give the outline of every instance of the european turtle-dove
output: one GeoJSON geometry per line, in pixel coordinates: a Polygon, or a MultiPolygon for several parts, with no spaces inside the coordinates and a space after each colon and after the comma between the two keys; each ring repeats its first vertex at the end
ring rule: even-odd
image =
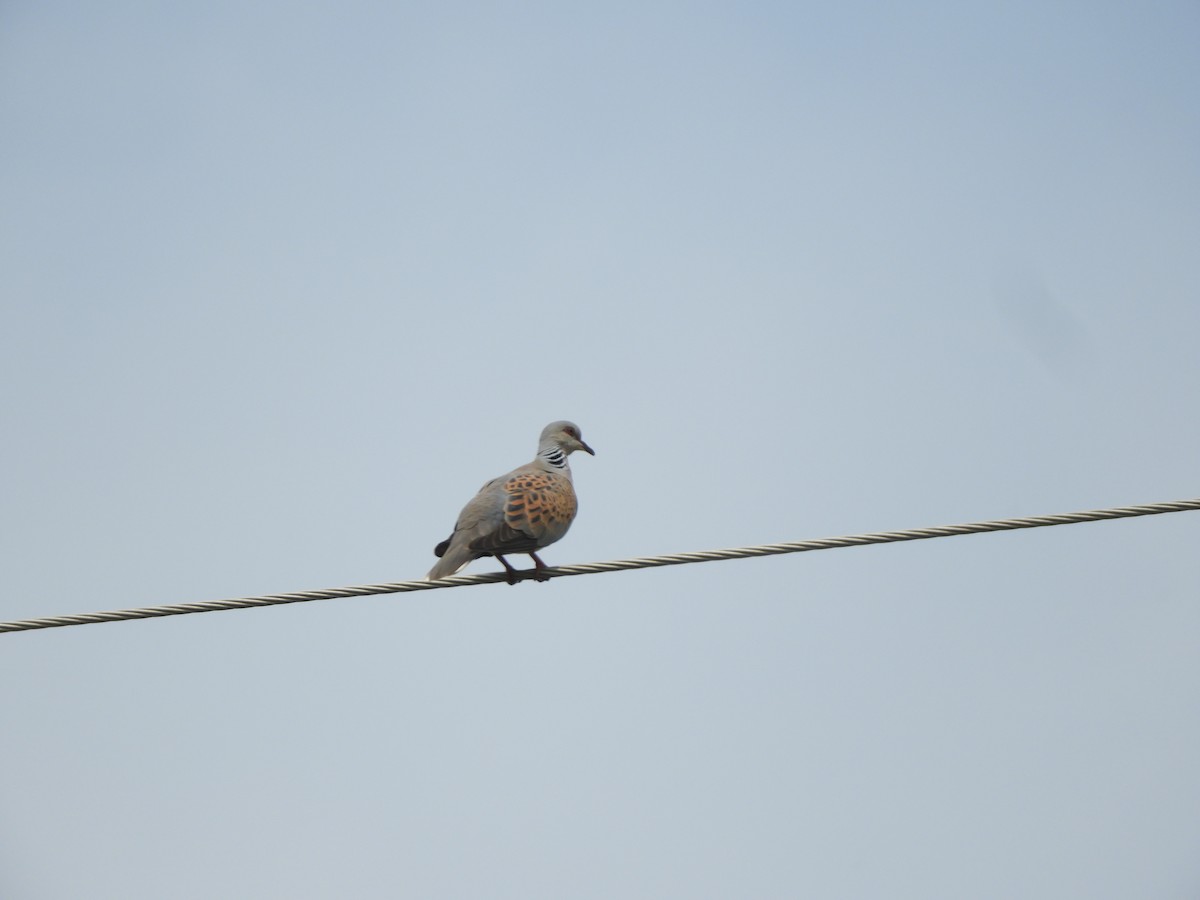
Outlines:
{"type": "Polygon", "coordinates": [[[441,559],[426,576],[431,580],[450,576],[472,561],[485,556],[494,556],[506,568],[508,584],[514,584],[528,574],[514,569],[503,556],[512,553],[527,553],[534,562],[533,577],[540,581],[549,580],[542,573],[545,565],[536,552],[561,539],[567,532],[577,512],[577,501],[567,457],[577,449],[595,455],[593,450],[583,441],[579,427],[568,421],[555,421],[542,430],[537,454],[533,461],[486,483],[462,511],[450,537],[436,546],[434,553],[441,559]]]}

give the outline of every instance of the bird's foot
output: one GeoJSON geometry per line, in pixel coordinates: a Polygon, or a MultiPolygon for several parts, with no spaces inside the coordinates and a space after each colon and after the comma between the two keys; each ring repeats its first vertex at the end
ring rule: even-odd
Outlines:
{"type": "Polygon", "coordinates": [[[503,556],[496,555],[496,559],[503,565],[506,571],[506,581],[511,586],[516,584],[523,579],[525,573],[517,570],[512,567],[503,556]]]}
{"type": "Polygon", "coordinates": [[[539,582],[545,582],[550,580],[551,576],[544,571],[548,568],[535,553],[530,555],[534,562],[534,569],[519,570],[512,567],[504,557],[497,555],[496,557],[505,568],[505,580],[510,586],[526,580],[535,580],[539,582]]]}
{"type": "Polygon", "coordinates": [[[543,573],[536,567],[532,569],[519,570],[513,569],[506,573],[506,580],[508,584],[513,585],[523,581],[533,580],[539,582],[545,582],[550,580],[551,576],[543,573]]]}

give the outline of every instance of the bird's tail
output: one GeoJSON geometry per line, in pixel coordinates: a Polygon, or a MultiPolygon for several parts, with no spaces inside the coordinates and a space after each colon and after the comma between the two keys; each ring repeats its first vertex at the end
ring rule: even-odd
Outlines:
{"type": "Polygon", "coordinates": [[[439,546],[443,551],[439,560],[427,575],[427,580],[435,580],[453,575],[475,558],[476,554],[468,548],[463,546],[444,548],[439,546]]]}

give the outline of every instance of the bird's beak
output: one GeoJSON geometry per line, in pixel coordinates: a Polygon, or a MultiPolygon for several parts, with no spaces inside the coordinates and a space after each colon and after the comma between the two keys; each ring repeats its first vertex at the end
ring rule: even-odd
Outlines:
{"type": "Polygon", "coordinates": [[[580,448],[589,454],[595,456],[595,451],[587,444],[581,440],[579,440],[580,448]]]}

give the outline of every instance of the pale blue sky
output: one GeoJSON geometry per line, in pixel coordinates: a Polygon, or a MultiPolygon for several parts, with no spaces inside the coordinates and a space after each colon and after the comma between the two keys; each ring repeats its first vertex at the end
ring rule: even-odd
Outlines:
{"type": "MultiPolygon", "coordinates": [[[[547,421],[573,418],[599,454],[573,463],[582,511],[569,536],[543,555],[554,564],[1197,497],[1200,285],[1200,9],[1194,3],[774,4],[38,3],[10,0],[0,10],[0,363],[3,619],[416,578],[479,483],[529,459],[547,421]]],[[[528,584],[341,601],[0,636],[5,782],[0,801],[0,892],[6,900],[253,898],[1194,898],[1200,891],[1200,513],[528,584]]]]}

